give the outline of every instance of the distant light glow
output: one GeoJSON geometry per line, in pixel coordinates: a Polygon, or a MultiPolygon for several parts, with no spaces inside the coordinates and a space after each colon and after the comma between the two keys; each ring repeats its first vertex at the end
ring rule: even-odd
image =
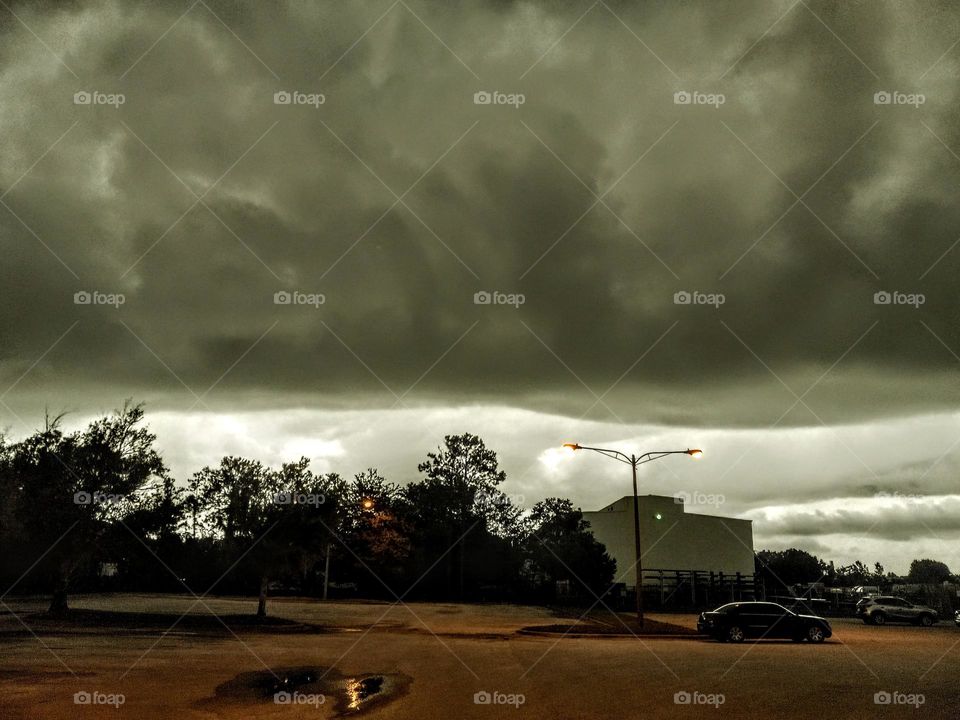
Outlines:
{"type": "Polygon", "coordinates": [[[548,471],[553,472],[557,471],[561,465],[573,458],[575,453],[574,449],[568,446],[564,446],[559,448],[555,447],[548,448],[543,451],[538,458],[540,462],[548,471]]]}

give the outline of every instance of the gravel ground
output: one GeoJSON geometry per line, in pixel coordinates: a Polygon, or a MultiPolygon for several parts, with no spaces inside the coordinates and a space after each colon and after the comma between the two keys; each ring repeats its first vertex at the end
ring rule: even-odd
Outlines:
{"type": "MultiPolygon", "coordinates": [[[[310,668],[328,686],[383,673],[393,695],[363,711],[362,717],[436,719],[521,717],[532,718],[794,718],[960,717],[960,629],[945,623],[930,629],[905,626],[869,627],[853,620],[833,620],[834,638],[820,646],[773,641],[730,646],[701,639],[547,638],[513,635],[521,627],[557,621],[544,609],[497,605],[413,604],[407,607],[376,603],[284,601],[272,605],[273,613],[300,622],[320,622],[340,630],[323,634],[211,633],[144,631],[40,632],[38,640],[7,614],[0,622],[0,718],[328,718],[343,710],[330,693],[323,704],[279,705],[253,691],[236,694],[228,690],[247,683],[242,673],[285,676],[290,668],[310,668]],[[121,707],[73,704],[77,691],[125,696],[121,707]],[[922,702],[921,706],[874,704],[877,692],[898,693],[896,700],[922,702]],[[477,705],[475,695],[486,692],[495,702],[477,705]]],[[[93,596],[74,599],[73,607],[169,613],[172,621],[187,609],[194,599],[144,596],[93,596]]],[[[217,613],[236,613],[255,608],[254,601],[218,597],[208,602],[217,613]]],[[[650,614],[653,619],[684,624],[696,621],[692,616],[650,614]]],[[[19,613],[39,609],[41,604],[6,601],[19,613]]]]}

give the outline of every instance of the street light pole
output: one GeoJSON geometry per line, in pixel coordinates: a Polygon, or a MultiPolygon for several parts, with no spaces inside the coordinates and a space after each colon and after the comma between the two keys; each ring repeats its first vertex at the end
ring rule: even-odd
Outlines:
{"type": "Polygon", "coordinates": [[[591,450],[607,456],[611,458],[631,465],[632,469],[633,504],[634,526],[636,583],[635,587],[636,601],[636,610],[638,626],[643,628],[644,618],[642,592],[642,561],[637,473],[637,466],[673,454],[684,454],[694,457],[702,456],[702,449],[692,449],[673,451],[651,451],[638,456],[632,454],[628,456],[617,450],[584,446],[574,443],[567,443],[563,446],[575,450],[591,450]]]}
{"type": "Polygon", "coordinates": [[[633,485],[633,505],[634,525],[636,572],[637,577],[636,582],[636,611],[638,624],[642,629],[644,620],[643,608],[641,558],[642,559],[639,510],[639,502],[637,482],[637,458],[631,454],[632,475],[633,485]]]}

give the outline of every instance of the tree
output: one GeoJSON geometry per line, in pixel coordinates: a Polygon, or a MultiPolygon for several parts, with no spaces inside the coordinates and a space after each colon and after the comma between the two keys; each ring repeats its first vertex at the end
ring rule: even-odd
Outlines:
{"type": "Polygon", "coordinates": [[[574,587],[584,586],[593,594],[600,598],[611,588],[617,564],[609,555],[604,545],[596,540],[581,512],[567,499],[549,498],[534,505],[528,519],[528,534],[524,542],[525,570],[538,595],[551,597],[557,580],[570,580],[574,587]]]}
{"type": "Polygon", "coordinates": [[[911,562],[908,574],[908,580],[913,583],[924,584],[939,584],[950,578],[952,574],[946,564],[942,562],[930,559],[916,559],[911,562]]]}
{"type": "MultiPolygon", "coordinates": [[[[343,497],[343,480],[334,472],[325,476],[315,475],[309,470],[309,460],[302,456],[298,461],[283,464],[277,475],[277,483],[281,488],[282,502],[276,503],[268,514],[267,521],[273,523],[271,533],[266,536],[259,552],[255,550],[254,555],[261,577],[290,575],[299,587],[305,587],[311,578],[318,574],[318,567],[329,551],[336,533],[342,532],[343,497]]],[[[262,616],[266,614],[266,587],[261,579],[261,602],[257,612],[262,616]]]]}
{"type": "Polygon", "coordinates": [[[368,468],[366,472],[356,474],[352,483],[346,484],[342,515],[343,538],[358,562],[368,566],[379,575],[378,570],[385,570],[392,566],[396,566],[406,559],[410,551],[409,528],[401,516],[400,509],[404,499],[403,490],[399,485],[387,481],[376,469],[368,468]]]}
{"type": "Polygon", "coordinates": [[[857,560],[849,565],[840,567],[836,572],[835,582],[842,587],[850,587],[870,584],[876,579],[875,574],[871,572],[863,562],[857,560]]]}
{"type": "Polygon", "coordinates": [[[13,471],[14,448],[0,432],[0,496],[4,499],[0,504],[0,548],[5,549],[0,555],[0,581],[6,589],[28,567],[23,558],[26,544],[25,529],[20,519],[18,511],[21,493],[18,480],[13,471]]]}
{"type": "MultiPolygon", "coordinates": [[[[190,482],[191,505],[198,509],[195,521],[203,533],[219,538],[232,561],[231,568],[243,561],[255,547],[265,542],[264,536],[272,530],[271,516],[280,487],[274,476],[259,462],[227,455],[216,468],[206,467],[194,474],[190,482]]],[[[268,572],[261,572],[257,616],[266,615],[266,598],[269,576],[268,572]]]]}
{"type": "Polygon", "coordinates": [[[441,558],[427,556],[426,548],[440,548],[445,555],[446,594],[450,596],[454,587],[458,588],[457,597],[465,598],[470,584],[475,591],[482,585],[495,585],[504,583],[503,574],[509,565],[511,552],[516,553],[509,518],[518,514],[497,486],[505,481],[506,475],[498,466],[497,454],[486,447],[480,437],[468,434],[445,436],[443,447],[432,453],[417,468],[426,475],[424,480],[407,486],[405,490],[405,513],[414,534],[418,552],[414,559],[418,568],[428,569],[441,558]]]}
{"type": "Polygon", "coordinates": [[[197,514],[194,523],[204,532],[221,540],[233,566],[243,564],[240,569],[257,576],[259,583],[257,616],[265,617],[267,613],[267,598],[270,581],[286,573],[306,574],[329,543],[329,535],[336,511],[335,504],[326,502],[331,489],[336,483],[337,477],[319,478],[308,469],[309,458],[285,464],[277,471],[272,471],[257,461],[224,456],[219,467],[202,469],[191,479],[189,507],[197,514]]]}
{"type": "Polygon", "coordinates": [[[825,576],[829,569],[825,563],[815,556],[803,550],[793,548],[782,551],[761,550],[755,554],[755,572],[762,578],[765,583],[789,592],[793,585],[817,582],[825,576]]]}
{"type": "Polygon", "coordinates": [[[169,572],[157,572],[159,564],[169,569],[182,567],[189,564],[195,572],[197,559],[196,552],[186,555],[183,538],[186,489],[178,486],[171,476],[159,476],[150,479],[137,493],[129,513],[119,522],[110,524],[104,540],[105,553],[118,561],[119,580],[124,587],[157,591],[183,591],[185,578],[169,572]]]}
{"type": "Polygon", "coordinates": [[[50,613],[61,614],[68,610],[68,590],[72,579],[84,563],[96,562],[112,524],[123,521],[137,506],[139,492],[150,482],[166,476],[166,469],[154,445],[156,438],[143,424],[143,407],[128,403],[112,414],[94,421],[85,430],[66,435],[60,429],[61,416],[47,419],[45,427],[12,447],[4,470],[11,475],[7,482],[14,490],[15,512],[27,538],[34,548],[49,549],[43,560],[53,585],[50,613]]]}

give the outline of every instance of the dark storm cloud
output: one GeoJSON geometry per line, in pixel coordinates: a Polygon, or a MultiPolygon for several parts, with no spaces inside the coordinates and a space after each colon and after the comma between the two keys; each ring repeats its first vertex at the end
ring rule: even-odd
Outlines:
{"type": "Polygon", "coordinates": [[[797,537],[830,535],[837,534],[863,536],[875,535],[882,540],[900,542],[933,537],[938,540],[956,539],[960,520],[960,504],[955,497],[921,504],[919,500],[901,498],[892,504],[851,509],[838,509],[831,511],[818,510],[806,512],[794,510],[780,518],[772,520],[755,520],[759,530],[765,535],[783,535],[797,537]]]}
{"type": "Polygon", "coordinates": [[[487,401],[625,420],[766,425],[778,419],[819,377],[820,383],[780,421],[785,425],[921,411],[956,403],[955,363],[960,341],[955,283],[960,251],[948,252],[960,229],[956,53],[949,54],[960,12],[937,3],[860,4],[598,3],[569,31],[586,8],[574,3],[343,4],[271,6],[259,3],[139,4],[89,2],[66,5],[23,3],[0,15],[0,125],[3,131],[0,283],[0,368],[10,384],[42,357],[15,392],[50,403],[66,388],[74,398],[147,393],[198,404],[323,402],[341,406],[487,401]],[[125,294],[120,308],[74,305],[79,289],[125,294]],[[925,294],[920,308],[873,304],[878,290],[925,294]],[[77,90],[125,94],[121,107],[74,105],[77,90]],[[521,108],[473,104],[480,90],[525,94],[521,108]],[[720,308],[673,304],[678,290],[724,294],[720,308]],[[474,305],[474,292],[523,293],[522,307],[474,305]],[[874,104],[875,91],[926,94],[921,107],[874,104]],[[678,91],[725,94],[720,108],[674,104],[678,91]],[[323,293],[321,307],[274,305],[275,292],[323,293]],[[275,91],[325,94],[320,107],[273,104],[275,91]]]}

